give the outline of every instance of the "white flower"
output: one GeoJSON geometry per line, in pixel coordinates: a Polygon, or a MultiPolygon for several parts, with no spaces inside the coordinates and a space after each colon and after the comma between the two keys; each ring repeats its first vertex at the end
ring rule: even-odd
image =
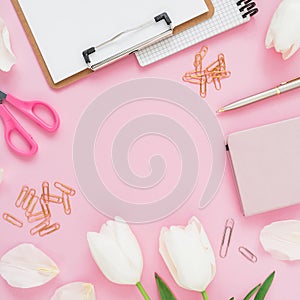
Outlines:
{"type": "Polygon", "coordinates": [[[42,285],[46,283],[55,277],[59,272],[59,270],[55,263],[44,253],[40,250],[31,244],[20,244],[20,245],[10,250],[5,254],[2,257],[0,261],[0,273],[2,277],[6,280],[8,284],[14,287],[23,288],[29,288],[38,286],[42,285]]]}
{"type": "Polygon", "coordinates": [[[300,221],[296,220],[287,220],[285,221],[280,221],[272,223],[268,225],[263,228],[260,234],[260,240],[262,245],[264,249],[268,252],[275,258],[281,260],[300,260],[300,221]]]}
{"type": "Polygon", "coordinates": [[[77,282],[73,282],[60,287],[56,290],[54,295],[52,296],[50,300],[96,300],[95,291],[94,292],[94,287],[93,285],[89,283],[77,282]]]}
{"type": "Polygon", "coordinates": [[[11,68],[12,66],[15,62],[15,56],[11,50],[9,33],[7,28],[3,20],[0,17],[0,70],[8,72],[11,68]]]}
{"type": "Polygon", "coordinates": [[[178,285],[186,289],[203,292],[207,287],[214,277],[216,272],[216,266],[214,254],[211,246],[203,227],[196,217],[192,217],[186,227],[180,226],[171,226],[170,229],[162,228],[160,236],[160,246],[159,250],[174,279],[178,285]]]}
{"type": "Polygon", "coordinates": [[[271,21],[266,37],[265,43],[267,48],[274,47],[276,51],[282,53],[283,59],[287,59],[293,55],[297,51],[300,46],[300,0],[283,0],[275,12],[271,21]]]}
{"type": "Polygon", "coordinates": [[[140,281],[143,267],[143,259],[140,247],[134,235],[125,221],[117,220],[113,221],[111,220],[102,226],[100,233],[94,232],[88,232],[87,237],[91,253],[98,266],[106,277],[112,282],[122,284],[129,284],[134,285],[140,281]]]}

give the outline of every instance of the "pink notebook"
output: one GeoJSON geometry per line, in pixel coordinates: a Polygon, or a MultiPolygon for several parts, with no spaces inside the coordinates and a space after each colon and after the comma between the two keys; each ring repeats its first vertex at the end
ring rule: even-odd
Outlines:
{"type": "Polygon", "coordinates": [[[242,205],[244,215],[249,216],[300,203],[300,117],[234,133],[228,136],[227,143],[233,169],[242,205]]]}

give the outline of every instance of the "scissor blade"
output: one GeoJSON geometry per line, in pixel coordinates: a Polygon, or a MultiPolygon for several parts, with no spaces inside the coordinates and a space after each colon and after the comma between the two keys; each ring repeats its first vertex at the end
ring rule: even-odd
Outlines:
{"type": "Polygon", "coordinates": [[[2,102],[5,98],[6,100],[7,94],[3,93],[5,92],[0,91],[0,104],[2,104],[2,102]]]}

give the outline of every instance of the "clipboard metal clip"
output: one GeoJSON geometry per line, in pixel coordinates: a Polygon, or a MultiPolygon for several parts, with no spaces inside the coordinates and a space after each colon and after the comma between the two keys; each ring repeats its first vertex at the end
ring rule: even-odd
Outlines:
{"type": "Polygon", "coordinates": [[[114,55],[109,58],[99,62],[93,64],[89,56],[97,51],[101,50],[100,48],[110,43],[124,35],[131,32],[137,31],[149,26],[153,25],[153,19],[145,23],[133,28],[131,28],[119,33],[110,39],[94,47],[84,50],[82,53],[85,62],[90,69],[94,71],[109,64],[118,60],[134,52],[151,45],[152,44],[164,39],[172,35],[173,35],[173,28],[171,20],[166,12],[164,12],[154,17],[154,21],[157,23],[161,21],[165,21],[168,26],[168,29],[161,33],[153,37],[135,45],[119,53],[114,55]]]}

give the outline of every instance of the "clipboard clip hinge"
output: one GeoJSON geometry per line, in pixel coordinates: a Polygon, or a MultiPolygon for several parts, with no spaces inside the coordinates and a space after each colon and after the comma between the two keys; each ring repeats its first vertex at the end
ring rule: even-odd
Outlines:
{"type": "Polygon", "coordinates": [[[162,13],[159,15],[155,17],[154,18],[155,21],[158,22],[162,20],[165,20],[166,23],[169,27],[172,23],[171,20],[166,12],[162,13]]]}
{"type": "Polygon", "coordinates": [[[123,51],[118,54],[114,55],[110,58],[100,62],[93,64],[91,62],[90,55],[94,53],[102,47],[112,42],[127,33],[139,30],[145,27],[153,25],[153,19],[143,24],[133,28],[125,30],[126,31],[121,32],[110,39],[94,47],[91,47],[83,51],[82,53],[84,60],[88,67],[94,71],[125,56],[145,47],[157,42],[173,34],[173,29],[172,22],[170,18],[166,12],[164,12],[154,17],[154,21],[157,23],[164,20],[168,27],[168,30],[156,36],[134,46],[125,51],[123,51]]]}

